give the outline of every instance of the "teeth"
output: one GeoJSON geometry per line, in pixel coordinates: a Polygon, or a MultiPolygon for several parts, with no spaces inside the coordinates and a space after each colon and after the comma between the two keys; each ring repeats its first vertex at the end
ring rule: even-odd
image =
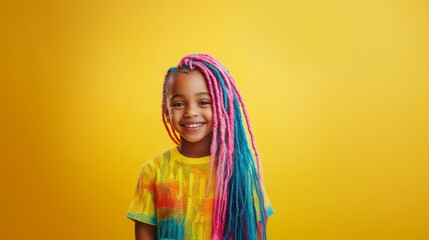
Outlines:
{"type": "Polygon", "coordinates": [[[198,124],[194,124],[184,125],[188,128],[196,128],[203,125],[204,124],[200,123],[198,124]]]}

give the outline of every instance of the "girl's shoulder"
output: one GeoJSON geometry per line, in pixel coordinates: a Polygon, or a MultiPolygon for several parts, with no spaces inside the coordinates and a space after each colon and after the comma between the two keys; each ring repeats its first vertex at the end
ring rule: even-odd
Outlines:
{"type": "Polygon", "coordinates": [[[170,149],[168,150],[155,156],[143,163],[142,168],[143,169],[147,168],[151,169],[155,169],[160,168],[166,164],[170,160],[171,156],[171,151],[174,149],[170,149]]]}
{"type": "Polygon", "coordinates": [[[145,179],[145,181],[147,181],[155,178],[162,170],[165,167],[169,160],[170,150],[165,151],[165,152],[155,156],[148,160],[143,163],[140,169],[139,178],[141,179],[145,179]]]}

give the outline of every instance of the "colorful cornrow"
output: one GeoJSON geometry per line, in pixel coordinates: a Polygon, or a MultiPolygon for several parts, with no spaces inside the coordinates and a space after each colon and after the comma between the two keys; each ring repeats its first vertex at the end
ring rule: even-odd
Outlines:
{"type": "MultiPolygon", "coordinates": [[[[203,74],[208,86],[212,100],[213,122],[213,136],[211,146],[211,174],[213,174],[215,161],[217,166],[215,187],[216,195],[214,201],[212,238],[218,240],[243,239],[258,240],[257,227],[266,240],[266,214],[262,189],[262,174],[259,155],[255,143],[254,137],[245,105],[231,75],[216,59],[206,54],[191,54],[182,58],[177,68],[170,68],[165,77],[163,87],[163,104],[165,104],[165,97],[168,79],[173,79],[177,73],[184,69],[192,70],[196,68],[203,74]],[[252,150],[250,149],[243,120],[242,113],[245,120],[250,137],[252,150]]],[[[165,115],[163,114],[163,121],[170,137],[176,144],[180,144],[180,139],[172,128],[168,126],[165,115]]]]}

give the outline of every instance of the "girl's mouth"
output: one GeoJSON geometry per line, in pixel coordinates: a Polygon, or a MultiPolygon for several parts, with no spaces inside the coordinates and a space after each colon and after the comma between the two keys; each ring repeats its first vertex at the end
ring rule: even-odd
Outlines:
{"type": "Polygon", "coordinates": [[[184,126],[186,130],[190,131],[194,131],[198,130],[201,126],[205,124],[206,123],[194,123],[192,124],[185,124],[181,125],[184,126]]]}

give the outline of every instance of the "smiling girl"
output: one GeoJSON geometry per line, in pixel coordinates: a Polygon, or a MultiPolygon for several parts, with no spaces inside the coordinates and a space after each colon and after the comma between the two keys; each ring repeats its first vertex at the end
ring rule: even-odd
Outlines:
{"type": "Polygon", "coordinates": [[[127,215],[131,219],[135,221],[135,234],[137,240],[150,239],[266,239],[266,220],[273,212],[262,185],[260,164],[245,106],[230,74],[217,60],[206,54],[186,55],[175,68],[171,68],[166,74],[163,87],[162,118],[169,136],[177,146],[150,160],[141,169],[135,193],[127,215]],[[245,125],[247,128],[251,142],[250,147],[246,136],[245,125]],[[243,123],[243,114],[246,124],[243,123]]]}

